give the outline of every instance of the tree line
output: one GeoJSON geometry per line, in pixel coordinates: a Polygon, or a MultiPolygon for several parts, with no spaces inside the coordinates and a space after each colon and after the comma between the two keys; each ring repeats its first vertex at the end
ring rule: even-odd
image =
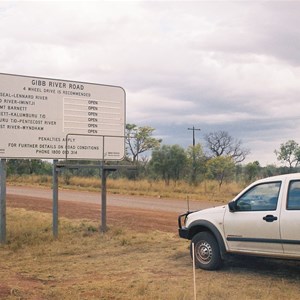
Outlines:
{"type": "MultiPolygon", "coordinates": [[[[199,143],[190,146],[185,149],[179,145],[166,145],[162,144],[162,139],[155,138],[153,135],[155,129],[149,126],[138,126],[134,124],[127,124],[125,137],[126,149],[126,153],[124,161],[118,163],[122,165],[132,164],[136,167],[134,172],[122,169],[112,175],[114,177],[126,177],[130,179],[147,178],[150,180],[164,180],[166,185],[181,180],[187,181],[191,184],[195,185],[206,179],[210,179],[217,180],[220,188],[225,181],[239,181],[250,182],[256,179],[279,174],[297,171],[300,160],[300,146],[295,141],[291,140],[280,145],[279,149],[274,151],[278,160],[287,166],[277,167],[274,165],[269,165],[265,167],[261,167],[259,161],[242,164],[251,150],[244,147],[242,141],[234,138],[227,131],[221,131],[211,132],[204,135],[205,145],[199,143]]],[[[47,175],[52,175],[52,164],[46,161],[35,159],[25,159],[21,160],[13,159],[9,159],[7,163],[7,176],[28,174],[47,175]]],[[[99,170],[92,168],[83,168],[74,170],[64,170],[64,177],[75,175],[88,177],[95,176],[99,176],[99,170]]],[[[93,164],[99,162],[77,161],[72,163],[85,164],[93,164]]]]}

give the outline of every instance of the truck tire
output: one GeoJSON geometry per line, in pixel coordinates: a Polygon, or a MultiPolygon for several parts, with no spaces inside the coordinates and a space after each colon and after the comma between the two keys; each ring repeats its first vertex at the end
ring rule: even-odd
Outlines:
{"type": "Polygon", "coordinates": [[[192,256],[192,244],[194,244],[195,263],[196,267],[201,268],[207,270],[215,270],[221,267],[222,261],[219,246],[215,238],[211,233],[207,232],[200,232],[193,237],[191,243],[190,251],[192,256]]]}

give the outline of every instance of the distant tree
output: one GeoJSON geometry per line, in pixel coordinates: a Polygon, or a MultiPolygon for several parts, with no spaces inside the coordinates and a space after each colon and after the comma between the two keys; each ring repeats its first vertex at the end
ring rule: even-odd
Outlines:
{"type": "Polygon", "coordinates": [[[162,140],[152,137],[153,132],[155,129],[149,126],[138,127],[137,125],[133,124],[127,124],[126,127],[126,139],[127,151],[129,151],[129,155],[132,159],[133,162],[137,162],[139,159],[139,155],[149,150],[155,149],[155,148],[159,147],[162,140]]]}
{"type": "Polygon", "coordinates": [[[258,174],[259,175],[261,168],[260,163],[257,161],[253,161],[255,162],[248,163],[245,167],[245,175],[246,181],[250,182],[257,178],[258,174]]]}
{"type": "Polygon", "coordinates": [[[14,175],[35,174],[39,175],[43,174],[51,174],[52,172],[52,166],[49,162],[40,160],[41,159],[9,159],[7,162],[7,175],[14,175]]]}
{"type": "Polygon", "coordinates": [[[225,156],[230,156],[235,163],[239,163],[245,160],[246,156],[250,153],[250,150],[242,147],[242,143],[241,140],[234,139],[228,132],[224,131],[216,131],[218,132],[213,132],[206,134],[204,138],[207,146],[210,151],[214,157],[225,156]]]}
{"type": "Polygon", "coordinates": [[[191,183],[196,185],[197,177],[200,177],[202,174],[203,178],[205,174],[205,169],[206,157],[202,148],[201,144],[197,144],[194,146],[190,146],[188,147],[186,152],[187,156],[188,167],[191,171],[191,183]]]}
{"type": "Polygon", "coordinates": [[[279,174],[279,171],[275,164],[270,164],[272,165],[268,165],[262,168],[261,173],[262,171],[262,177],[267,177],[274,176],[279,174]]]}
{"type": "Polygon", "coordinates": [[[236,164],[235,167],[235,172],[234,177],[236,182],[241,183],[243,180],[244,170],[244,166],[241,164],[236,164]]]}
{"type": "Polygon", "coordinates": [[[233,177],[235,168],[235,164],[233,160],[230,156],[216,156],[218,157],[211,158],[207,163],[207,174],[208,178],[211,178],[217,180],[219,184],[219,189],[220,189],[224,181],[228,180],[233,177]]]}
{"type": "Polygon", "coordinates": [[[283,163],[287,163],[290,170],[294,167],[297,167],[299,163],[300,159],[300,148],[298,144],[298,143],[293,140],[290,140],[285,143],[280,144],[280,149],[274,151],[278,161],[280,161],[283,163]]]}
{"type": "Polygon", "coordinates": [[[182,173],[186,164],[186,155],[184,149],[178,145],[164,145],[158,149],[155,149],[152,153],[152,157],[150,161],[149,166],[152,170],[161,176],[165,182],[166,185],[169,185],[170,181],[174,179],[175,183],[179,180],[182,173]]]}

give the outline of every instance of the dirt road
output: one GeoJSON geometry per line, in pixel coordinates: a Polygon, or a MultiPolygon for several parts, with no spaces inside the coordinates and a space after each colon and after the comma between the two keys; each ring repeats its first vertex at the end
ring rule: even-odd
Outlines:
{"type": "MultiPolygon", "coordinates": [[[[129,207],[137,209],[138,208],[142,209],[181,213],[187,211],[187,201],[182,200],[154,198],[150,197],[128,196],[123,195],[107,194],[107,206],[129,207]]],[[[101,192],[88,192],[65,190],[59,190],[59,200],[80,202],[85,203],[101,204],[101,192]]],[[[7,186],[7,195],[17,195],[31,197],[35,197],[47,199],[52,199],[52,189],[14,186],[7,186]]],[[[189,201],[189,210],[197,210],[221,204],[217,203],[194,201],[189,201]]]]}
{"type": "MultiPolygon", "coordinates": [[[[159,230],[177,233],[177,218],[179,213],[184,213],[187,209],[187,205],[186,201],[130,196],[107,194],[107,226],[125,226],[137,230],[159,230]]],[[[59,217],[64,217],[77,219],[82,218],[100,221],[101,217],[101,196],[99,192],[83,192],[64,190],[59,190],[59,217]]],[[[7,186],[7,206],[22,208],[44,212],[52,213],[52,192],[50,189],[26,187],[7,186]]],[[[207,203],[195,201],[190,201],[190,210],[195,210],[218,205],[220,203],[207,203]]]]}

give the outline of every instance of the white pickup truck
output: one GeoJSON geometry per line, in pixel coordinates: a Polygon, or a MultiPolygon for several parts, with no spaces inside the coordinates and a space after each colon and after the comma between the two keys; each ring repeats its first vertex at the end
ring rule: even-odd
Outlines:
{"type": "Polygon", "coordinates": [[[227,254],[232,253],[281,258],[294,259],[300,259],[300,173],[296,173],[271,177],[259,180],[251,184],[226,205],[183,214],[178,217],[179,233],[179,237],[191,240],[191,248],[194,243],[194,253],[196,266],[208,270],[214,270],[220,267],[227,254]]]}

